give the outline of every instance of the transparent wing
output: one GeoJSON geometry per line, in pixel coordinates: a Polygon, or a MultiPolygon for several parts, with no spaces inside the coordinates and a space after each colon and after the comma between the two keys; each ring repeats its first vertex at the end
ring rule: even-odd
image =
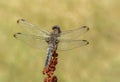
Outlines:
{"type": "Polygon", "coordinates": [[[89,27],[85,26],[84,26],[77,28],[77,29],[65,31],[62,32],[60,38],[63,39],[73,39],[74,36],[74,39],[77,38],[82,34],[88,31],[89,29],[89,27]]]}
{"type": "Polygon", "coordinates": [[[68,50],[81,47],[82,46],[88,45],[90,43],[86,40],[60,40],[59,44],[58,45],[58,50],[68,50]]]}
{"type": "MultiPolygon", "coordinates": [[[[44,49],[48,47],[48,44],[46,42],[44,37],[32,35],[25,34],[19,33],[18,33],[14,34],[14,36],[15,38],[20,40],[24,42],[33,47],[41,49],[44,49]]],[[[46,38],[47,38],[47,37],[46,36],[46,38]]]]}
{"type": "Polygon", "coordinates": [[[18,21],[17,19],[17,23],[24,29],[29,33],[34,35],[43,36],[48,36],[49,34],[49,32],[40,28],[40,27],[35,26],[32,24],[23,19],[19,19],[18,21]]]}

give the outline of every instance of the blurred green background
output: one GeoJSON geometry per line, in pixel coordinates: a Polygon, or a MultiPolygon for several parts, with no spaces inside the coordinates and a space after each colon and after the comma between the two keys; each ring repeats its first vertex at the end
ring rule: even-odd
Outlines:
{"type": "Polygon", "coordinates": [[[62,52],[59,52],[59,60],[57,65],[57,69],[55,72],[55,76],[56,74],[58,78],[58,82],[120,82],[120,0],[99,0],[101,1],[95,0],[9,0],[11,1],[4,0],[0,0],[0,82],[43,82],[43,78],[47,76],[42,75],[42,73],[46,51],[42,51],[28,46],[22,42],[18,40],[16,40],[13,36],[13,34],[17,32],[22,31],[20,27],[16,24],[16,20],[23,18],[24,18],[34,24],[44,28],[44,29],[51,30],[51,26],[55,25],[59,25],[60,26],[62,30],[67,30],[76,28],[83,25],[86,25],[90,27],[90,31],[83,35],[82,34],[82,39],[87,39],[90,43],[88,46],[82,47],[74,50],[62,52]]]}

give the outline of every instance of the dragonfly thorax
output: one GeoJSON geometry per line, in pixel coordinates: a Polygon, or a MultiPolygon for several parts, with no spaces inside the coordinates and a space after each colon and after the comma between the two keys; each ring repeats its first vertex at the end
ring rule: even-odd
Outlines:
{"type": "Polygon", "coordinates": [[[59,40],[56,38],[60,37],[61,32],[60,27],[56,26],[53,26],[52,29],[53,30],[50,34],[50,36],[51,37],[47,38],[46,42],[49,44],[51,44],[55,45],[59,43],[59,40]]]}
{"type": "Polygon", "coordinates": [[[49,44],[51,44],[55,45],[59,43],[59,40],[56,38],[59,36],[53,33],[51,33],[49,38],[46,39],[46,42],[49,44]]]}

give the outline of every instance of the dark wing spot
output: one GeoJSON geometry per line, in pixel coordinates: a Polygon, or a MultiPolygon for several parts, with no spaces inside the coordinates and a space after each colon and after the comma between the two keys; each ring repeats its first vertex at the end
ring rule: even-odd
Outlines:
{"type": "Polygon", "coordinates": [[[81,40],[87,43],[85,44],[89,44],[90,43],[86,40],[81,40]]]}
{"type": "Polygon", "coordinates": [[[89,27],[87,26],[82,26],[82,28],[87,28],[85,29],[89,30],[89,27]]]}
{"type": "Polygon", "coordinates": [[[18,33],[19,34],[23,34],[19,32],[15,34],[14,33],[13,37],[17,38],[18,33]]]}
{"type": "Polygon", "coordinates": [[[20,19],[18,20],[17,21],[18,25],[20,21],[25,21],[25,19],[20,19]]]}

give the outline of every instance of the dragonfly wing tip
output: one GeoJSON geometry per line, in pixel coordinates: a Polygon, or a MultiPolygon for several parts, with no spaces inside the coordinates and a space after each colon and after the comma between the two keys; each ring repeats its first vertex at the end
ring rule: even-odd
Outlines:
{"type": "Polygon", "coordinates": [[[25,19],[18,19],[17,22],[19,25],[20,21],[25,21],[25,19]]]}
{"type": "Polygon", "coordinates": [[[87,28],[87,31],[90,30],[88,26],[87,28]]]}
{"type": "Polygon", "coordinates": [[[13,37],[16,37],[16,34],[14,34],[13,37]]]}
{"type": "Polygon", "coordinates": [[[19,33],[16,33],[12,36],[16,38],[18,37],[16,36],[23,33],[17,32],[19,33]]]}
{"type": "Polygon", "coordinates": [[[81,40],[87,43],[85,44],[89,44],[90,43],[86,40],[81,40]]]}
{"type": "Polygon", "coordinates": [[[89,44],[89,42],[86,43],[89,44]]]}
{"type": "Polygon", "coordinates": [[[82,26],[82,28],[86,28],[88,32],[89,28],[88,26],[82,26]]]}

